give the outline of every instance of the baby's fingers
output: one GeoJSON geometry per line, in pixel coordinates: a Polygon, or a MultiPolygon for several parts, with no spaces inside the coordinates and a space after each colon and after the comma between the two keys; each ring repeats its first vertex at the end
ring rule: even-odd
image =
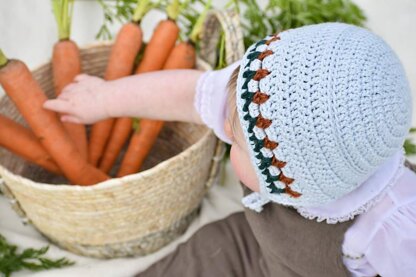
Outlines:
{"type": "Polygon", "coordinates": [[[67,122],[79,124],[83,123],[77,118],[77,117],[69,115],[65,115],[61,116],[61,121],[63,122],[67,122]]]}
{"type": "Polygon", "coordinates": [[[79,74],[81,75],[77,75],[74,79],[74,83],[85,83],[94,84],[104,81],[100,78],[95,76],[84,74],[79,74]]]}
{"type": "Polygon", "coordinates": [[[57,112],[64,113],[68,113],[71,111],[71,107],[69,103],[65,101],[58,99],[54,99],[52,100],[47,100],[43,105],[44,108],[47,109],[57,112]]]}
{"type": "Polygon", "coordinates": [[[63,89],[60,95],[58,96],[60,96],[65,93],[68,93],[72,91],[80,86],[78,83],[71,83],[69,84],[63,88],[63,89]]]}
{"type": "Polygon", "coordinates": [[[81,74],[77,75],[74,79],[74,82],[81,82],[90,78],[91,78],[93,77],[87,74],[81,74]]]}

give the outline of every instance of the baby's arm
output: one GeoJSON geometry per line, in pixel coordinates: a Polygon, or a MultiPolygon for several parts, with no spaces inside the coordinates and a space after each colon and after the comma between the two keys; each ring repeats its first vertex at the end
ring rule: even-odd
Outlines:
{"type": "Polygon", "coordinates": [[[61,120],[70,122],[90,124],[111,117],[134,117],[156,119],[168,121],[183,121],[197,123],[203,123],[194,106],[194,99],[196,83],[203,72],[198,70],[165,70],[131,76],[112,81],[105,81],[100,78],[86,75],[79,75],[72,84],[66,87],[56,99],[46,101],[43,107],[62,113],[61,120]]]}

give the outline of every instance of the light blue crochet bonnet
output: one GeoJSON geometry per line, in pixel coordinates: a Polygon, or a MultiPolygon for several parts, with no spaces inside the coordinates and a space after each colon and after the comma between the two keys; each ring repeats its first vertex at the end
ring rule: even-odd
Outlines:
{"type": "Polygon", "coordinates": [[[243,57],[237,82],[237,110],[245,137],[260,185],[260,192],[251,194],[243,198],[243,205],[260,212],[263,205],[271,201],[296,207],[311,207],[329,203],[349,193],[376,171],[378,167],[400,150],[409,131],[412,111],[410,89],[400,61],[388,45],[380,38],[366,29],[342,23],[325,23],[288,30],[266,38],[250,46],[243,57]]]}

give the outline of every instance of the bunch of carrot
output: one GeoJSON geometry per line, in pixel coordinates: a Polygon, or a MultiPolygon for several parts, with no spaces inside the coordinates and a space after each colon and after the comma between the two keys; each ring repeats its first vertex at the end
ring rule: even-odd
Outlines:
{"type": "MultiPolygon", "coordinates": [[[[130,140],[117,174],[117,178],[137,172],[153,146],[163,126],[163,122],[149,119],[139,119],[139,128],[133,128],[133,119],[127,118],[107,119],[92,125],[89,141],[87,137],[85,125],[62,123],[56,113],[42,108],[43,103],[48,99],[23,62],[16,60],[8,60],[0,49],[0,83],[29,125],[28,129],[0,114],[0,145],[20,156],[56,174],[64,174],[72,184],[90,185],[109,179],[108,175],[123,147],[130,140]]],[[[105,80],[114,80],[128,75],[166,69],[194,68],[196,61],[196,53],[194,45],[195,37],[191,37],[188,41],[177,43],[180,31],[176,22],[181,6],[179,0],[173,0],[167,10],[168,18],[159,22],[143,53],[142,59],[136,69],[134,69],[135,60],[141,49],[143,33],[140,24],[143,17],[153,7],[149,0],[139,1],[131,22],[124,24],[121,28],[112,47],[107,67],[104,76],[105,80]]],[[[73,0],[51,0],[58,25],[59,39],[53,49],[52,63],[55,91],[57,96],[81,71],[81,61],[78,47],[70,38],[69,34],[73,0]]]]}
{"type": "MultiPolygon", "coordinates": [[[[31,130],[25,128],[5,117],[1,117],[2,146],[10,150],[26,159],[30,160],[54,173],[64,174],[71,183],[81,185],[91,185],[109,179],[108,175],[89,164],[86,159],[86,136],[85,127],[74,124],[63,125],[56,113],[43,109],[43,103],[48,99],[24,63],[18,60],[8,60],[1,51],[0,56],[0,83],[9,97],[13,102],[28,124],[31,130]]],[[[81,72],[81,64],[78,47],[69,38],[73,0],[52,0],[53,8],[57,20],[59,33],[59,41],[55,44],[52,59],[55,90],[58,95],[62,88],[71,82],[75,76],[81,72]]]]}
{"type": "MultiPolygon", "coordinates": [[[[154,144],[163,126],[163,122],[158,120],[142,119],[139,120],[139,127],[132,129],[133,119],[129,118],[119,118],[114,121],[109,135],[105,134],[103,137],[108,138],[105,149],[99,161],[99,168],[104,172],[108,173],[113,166],[122,148],[130,137],[130,139],[127,149],[117,173],[117,177],[121,177],[126,175],[135,173],[139,170],[154,144]]],[[[191,39],[185,42],[176,43],[178,39],[180,30],[176,22],[178,15],[186,6],[180,4],[179,0],[173,0],[167,9],[168,18],[159,22],[154,31],[152,36],[145,49],[141,61],[133,73],[138,74],[159,70],[170,69],[181,69],[194,68],[196,63],[196,52],[194,44],[191,39]]],[[[141,4],[133,15],[133,22],[139,23],[143,15],[149,1],[140,1],[141,4]]],[[[199,20],[201,23],[205,15],[205,11],[199,20]]],[[[197,24],[200,30],[201,24],[197,24]]],[[[197,39],[196,35],[193,39],[197,39]]]]}
{"type": "MultiPolygon", "coordinates": [[[[33,132],[27,130],[15,123],[3,118],[1,134],[8,134],[14,138],[12,142],[10,137],[5,139],[14,144],[16,148],[14,150],[18,149],[25,158],[32,159],[46,168],[56,173],[62,171],[71,183],[81,185],[91,185],[105,180],[109,178],[106,174],[87,163],[80,153],[72,139],[68,135],[58,117],[54,112],[43,109],[43,103],[48,99],[39,85],[34,79],[31,73],[24,63],[18,60],[9,60],[0,52],[2,62],[0,64],[0,83],[9,97],[14,103],[30,127],[33,132]],[[23,143],[30,143],[34,148],[27,145],[17,145],[19,139],[23,143]],[[35,148],[38,153],[35,157],[30,155],[35,148]],[[51,161],[51,157],[56,164],[51,161]],[[9,125],[10,129],[6,129],[9,125]]],[[[7,146],[5,142],[1,145],[7,146]]]]}
{"type": "MultiPolygon", "coordinates": [[[[137,74],[158,70],[177,69],[187,69],[194,68],[196,64],[196,53],[195,44],[207,11],[211,5],[211,1],[208,1],[204,11],[199,18],[194,28],[188,41],[184,41],[176,44],[179,34],[179,28],[176,22],[180,9],[179,1],[173,0],[167,11],[168,15],[168,19],[159,22],[144,53],[142,60],[135,72],[137,74]]],[[[121,166],[116,177],[120,177],[137,172],[139,170],[154,144],[163,126],[163,121],[146,119],[140,119],[140,128],[134,131],[126,153],[122,161],[121,166]]],[[[187,8],[184,5],[182,9],[187,8]]]]}

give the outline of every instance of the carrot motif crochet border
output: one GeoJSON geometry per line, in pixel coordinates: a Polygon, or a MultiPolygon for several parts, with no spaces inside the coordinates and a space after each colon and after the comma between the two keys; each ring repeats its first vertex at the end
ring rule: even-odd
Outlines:
{"type": "Polygon", "coordinates": [[[264,139],[258,139],[253,130],[255,126],[263,130],[268,128],[272,124],[271,120],[263,117],[259,111],[258,117],[252,117],[249,112],[249,104],[254,103],[260,105],[264,103],[269,99],[269,95],[259,90],[254,93],[249,91],[248,84],[251,80],[259,81],[271,73],[267,69],[263,69],[260,67],[257,71],[250,70],[250,64],[255,60],[260,60],[261,63],[265,57],[273,54],[273,50],[267,50],[260,52],[255,50],[261,45],[268,45],[273,42],[280,40],[280,36],[277,34],[268,39],[264,39],[256,43],[254,48],[247,56],[249,61],[243,74],[244,82],[242,88],[244,92],[241,94],[241,98],[245,101],[242,109],[244,113],[243,119],[248,122],[248,128],[249,140],[254,142],[254,147],[255,157],[260,160],[259,168],[261,172],[266,178],[267,188],[269,188],[271,193],[281,194],[285,193],[295,198],[299,198],[302,194],[293,190],[290,186],[295,180],[284,175],[282,169],[287,163],[278,159],[274,154],[271,158],[265,157],[260,150],[264,147],[272,151],[279,146],[280,143],[270,140],[266,134],[264,139]],[[270,172],[269,167],[274,166],[279,168],[280,172],[277,176],[273,176],[270,172]],[[278,188],[274,182],[281,181],[286,186],[283,188],[278,188]]]}

